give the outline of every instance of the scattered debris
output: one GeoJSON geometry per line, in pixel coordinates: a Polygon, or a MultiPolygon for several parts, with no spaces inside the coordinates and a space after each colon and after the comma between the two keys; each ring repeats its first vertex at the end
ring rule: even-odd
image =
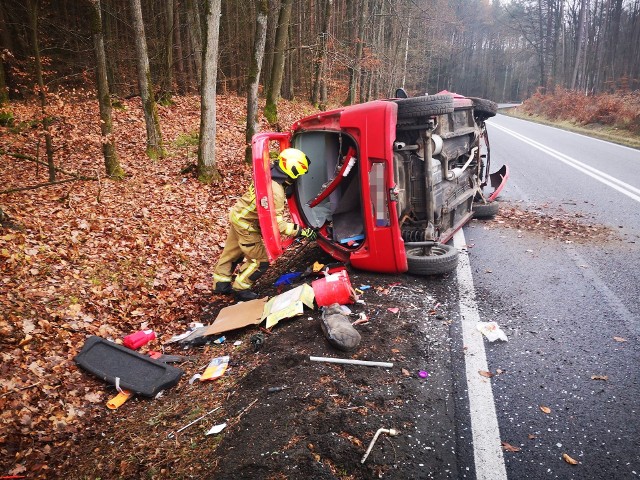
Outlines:
{"type": "Polygon", "coordinates": [[[161,391],[176,385],[184,372],[180,369],[138,353],[130,349],[96,336],[89,336],[81,351],[74,359],[79,366],[103,380],[107,382],[137,394],[153,398],[161,391]]]}
{"type": "Polygon", "coordinates": [[[227,423],[223,423],[214,426],[209,430],[205,433],[206,436],[220,433],[227,425],[227,423]]]}
{"type": "Polygon", "coordinates": [[[395,314],[399,313],[400,309],[396,307],[391,307],[386,310],[390,311],[390,312],[395,314]]]}
{"type": "Polygon", "coordinates": [[[201,420],[212,413],[213,413],[221,408],[220,406],[213,409],[184,426],[174,432],[171,432],[168,434],[168,438],[171,439],[175,438],[175,436],[183,431],[201,420]]]}
{"type": "Polygon", "coordinates": [[[549,407],[545,406],[539,406],[540,410],[544,413],[546,414],[550,414],[551,413],[551,409],[549,407]]]}
{"type": "Polygon", "coordinates": [[[386,433],[390,435],[391,436],[395,436],[399,435],[399,431],[398,431],[394,429],[390,429],[380,428],[376,433],[370,443],[364,455],[361,460],[361,464],[363,464],[366,460],[372,449],[372,448],[376,441],[378,437],[381,433],[386,433]]]}
{"type": "Polygon", "coordinates": [[[274,387],[270,387],[267,389],[267,393],[274,393],[282,391],[291,387],[286,386],[276,386],[274,387]]]}
{"type": "Polygon", "coordinates": [[[577,465],[579,462],[568,455],[569,454],[563,453],[562,457],[565,462],[570,464],[573,465],[577,465]]]}
{"type": "Polygon", "coordinates": [[[496,322],[478,322],[476,327],[491,343],[497,340],[508,341],[506,334],[502,331],[496,322]]]}
{"type": "Polygon", "coordinates": [[[226,337],[224,336],[222,336],[212,342],[215,344],[222,344],[226,341],[226,337]]]}
{"type": "Polygon", "coordinates": [[[278,287],[286,285],[291,285],[296,280],[300,278],[303,274],[303,272],[292,272],[281,275],[274,283],[274,287],[278,287]]]}
{"type": "Polygon", "coordinates": [[[250,341],[252,344],[254,348],[254,352],[256,352],[263,346],[265,339],[264,335],[261,333],[256,333],[250,337],[250,341]]]}
{"type": "Polygon", "coordinates": [[[189,325],[189,329],[188,331],[181,334],[175,335],[170,338],[165,344],[169,344],[177,342],[187,337],[193,333],[196,330],[200,328],[204,327],[204,324],[198,322],[194,322],[189,325]]]}
{"type": "Polygon", "coordinates": [[[114,410],[118,408],[133,396],[133,392],[125,390],[120,390],[117,395],[108,401],[106,405],[109,409],[114,410]]]}
{"type": "Polygon", "coordinates": [[[293,317],[302,314],[306,305],[309,309],[314,309],[314,290],[307,284],[303,284],[299,286],[272,298],[265,304],[261,319],[266,319],[266,328],[269,329],[276,325],[280,320],[293,317]]]}
{"type": "Polygon", "coordinates": [[[123,340],[123,345],[133,350],[136,350],[156,338],[155,332],[151,330],[142,330],[126,336],[123,340]]]}
{"type": "Polygon", "coordinates": [[[228,366],[230,358],[229,356],[223,356],[212,359],[205,370],[200,379],[200,381],[214,380],[222,376],[225,372],[228,366]]]}
{"type": "Polygon", "coordinates": [[[573,243],[584,241],[592,242],[596,238],[606,239],[611,236],[613,232],[609,227],[593,223],[589,224],[583,221],[577,220],[583,215],[567,212],[561,209],[555,213],[546,213],[541,210],[532,211],[524,210],[512,205],[503,205],[497,215],[495,224],[503,227],[543,233],[548,238],[554,238],[573,243]]]}
{"type": "Polygon", "coordinates": [[[593,380],[601,380],[606,381],[608,380],[608,376],[606,375],[592,375],[591,378],[593,380]]]}
{"type": "Polygon", "coordinates": [[[378,366],[386,368],[392,368],[394,364],[388,362],[368,361],[352,359],[333,358],[327,357],[317,357],[311,356],[308,358],[312,361],[325,362],[331,363],[346,364],[366,366],[378,366]]]}
{"type": "Polygon", "coordinates": [[[343,314],[340,304],[336,303],[329,306],[323,307],[321,322],[321,327],[324,334],[330,344],[342,350],[351,350],[357,347],[361,341],[361,337],[359,333],[352,325],[347,316],[343,314]]]}
{"type": "Polygon", "coordinates": [[[613,339],[617,342],[627,342],[627,340],[626,339],[622,337],[614,336],[613,339]]]}
{"type": "Polygon", "coordinates": [[[513,446],[510,444],[506,442],[501,442],[502,448],[503,446],[504,451],[511,452],[520,452],[521,450],[521,448],[513,446]]]}
{"type": "Polygon", "coordinates": [[[429,373],[427,371],[421,370],[418,372],[418,376],[421,378],[425,378],[429,377],[429,373]]]}
{"type": "Polygon", "coordinates": [[[364,312],[360,312],[358,315],[358,319],[353,322],[352,321],[352,325],[361,325],[368,324],[369,322],[369,320],[367,316],[364,312]]]}
{"type": "Polygon", "coordinates": [[[327,306],[336,303],[343,305],[346,304],[353,304],[357,300],[357,296],[351,284],[347,273],[344,269],[332,274],[325,273],[325,277],[312,282],[312,287],[315,294],[316,303],[320,306],[327,306]]]}
{"type": "Polygon", "coordinates": [[[479,370],[478,373],[482,376],[487,378],[491,378],[495,375],[492,372],[488,371],[479,370]]]}
{"type": "MultiPolygon", "coordinates": [[[[186,336],[180,339],[180,342],[186,344],[196,344],[203,341],[202,338],[245,327],[249,325],[256,325],[261,323],[266,303],[269,299],[265,298],[257,299],[232,305],[221,309],[212,325],[205,326],[201,326],[192,331],[186,336]]],[[[205,344],[209,339],[204,339],[205,344]]]]}

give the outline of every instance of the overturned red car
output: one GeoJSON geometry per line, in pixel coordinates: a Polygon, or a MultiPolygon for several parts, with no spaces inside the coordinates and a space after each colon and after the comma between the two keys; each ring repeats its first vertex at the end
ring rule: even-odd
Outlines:
{"type": "Polygon", "coordinates": [[[288,133],[262,133],[255,135],[252,142],[254,182],[262,235],[271,261],[283,253],[284,245],[277,227],[271,189],[270,168],[273,156],[271,149],[281,150],[290,146],[304,151],[311,161],[308,173],[299,177],[287,202],[294,222],[318,230],[318,245],[335,258],[363,270],[394,273],[407,272],[426,275],[445,273],[456,269],[458,251],[447,243],[455,232],[474,216],[490,217],[497,213],[496,198],[509,176],[508,166],[504,166],[490,175],[490,151],[485,121],[496,114],[497,105],[489,100],[465,97],[447,92],[409,98],[399,89],[394,99],[373,101],[316,114],[295,122],[288,133]]]}

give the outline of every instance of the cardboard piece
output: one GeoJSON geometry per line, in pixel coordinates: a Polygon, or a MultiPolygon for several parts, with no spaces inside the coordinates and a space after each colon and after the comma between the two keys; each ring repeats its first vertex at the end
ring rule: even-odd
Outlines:
{"type": "Polygon", "coordinates": [[[188,336],[180,341],[186,343],[190,342],[200,337],[214,335],[251,325],[258,325],[263,319],[263,313],[268,297],[239,303],[221,309],[214,322],[210,325],[199,328],[195,330],[188,336]]]}
{"type": "Polygon", "coordinates": [[[268,329],[277,324],[280,320],[303,314],[305,305],[313,310],[314,306],[314,292],[310,285],[303,284],[293,289],[271,298],[264,307],[262,319],[266,319],[266,328],[268,329]]]}

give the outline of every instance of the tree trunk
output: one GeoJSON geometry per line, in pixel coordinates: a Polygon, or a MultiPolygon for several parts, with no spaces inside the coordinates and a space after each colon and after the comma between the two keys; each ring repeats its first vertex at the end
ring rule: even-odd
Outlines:
{"type": "Polygon", "coordinates": [[[579,28],[577,41],[576,46],[576,54],[572,78],[571,87],[572,90],[575,89],[583,50],[584,37],[586,25],[586,18],[587,0],[582,0],[581,3],[579,19],[579,28]]]}
{"type": "Polygon", "coordinates": [[[147,141],[146,153],[150,158],[155,159],[161,158],[165,155],[154,93],[153,84],[151,79],[147,47],[140,0],[130,0],[133,19],[133,25],[135,33],[135,44],[138,67],[138,81],[146,125],[147,141]]]}
{"type": "Polygon", "coordinates": [[[322,89],[322,85],[326,83],[325,77],[328,42],[329,28],[331,21],[331,17],[333,10],[333,0],[325,0],[325,8],[323,26],[320,35],[320,51],[316,60],[313,89],[311,101],[313,105],[318,106],[321,98],[322,89]]]}
{"type": "Polygon", "coordinates": [[[201,118],[199,140],[197,175],[199,180],[208,184],[218,182],[222,178],[216,166],[216,151],[215,147],[216,133],[216,86],[218,63],[218,51],[221,5],[221,0],[206,0],[205,19],[205,41],[203,51],[203,62],[201,86],[201,118]]]}
{"type": "Polygon", "coordinates": [[[193,58],[196,69],[195,75],[199,81],[202,77],[202,29],[199,11],[197,3],[192,0],[187,0],[187,11],[188,29],[193,52],[193,58]]]}
{"type": "Polygon", "coordinates": [[[288,35],[288,28],[292,6],[292,0],[282,0],[277,29],[275,47],[273,67],[266,97],[265,116],[268,122],[273,125],[277,124],[278,120],[277,107],[277,103],[280,97],[280,93],[284,71],[285,53],[288,35]]]}
{"type": "Polygon", "coordinates": [[[173,28],[175,45],[176,62],[177,72],[176,78],[179,94],[185,94],[186,90],[185,74],[183,56],[183,49],[181,32],[180,11],[179,0],[174,0],[174,7],[175,11],[173,28]]]}
{"type": "Polygon", "coordinates": [[[360,17],[358,24],[358,35],[356,39],[356,48],[354,57],[352,60],[352,65],[349,70],[349,84],[348,97],[346,102],[347,106],[356,103],[357,85],[360,79],[360,65],[363,53],[365,25],[368,14],[368,0],[361,0],[360,17]]]}
{"type": "Polygon", "coordinates": [[[3,54],[0,50],[0,107],[6,104],[9,100],[8,90],[6,85],[4,65],[3,54]]]}
{"type": "Polygon", "coordinates": [[[55,166],[53,158],[53,145],[50,127],[53,120],[46,114],[46,98],[39,44],[38,27],[38,18],[39,0],[29,0],[28,12],[32,46],[33,50],[36,74],[38,95],[40,102],[42,117],[42,122],[44,129],[45,140],[48,170],[49,174],[49,182],[54,182],[56,179],[55,166]]]}
{"type": "Polygon", "coordinates": [[[115,141],[112,131],[112,127],[111,106],[107,76],[107,66],[102,26],[101,7],[100,0],[90,0],[92,20],[91,25],[97,64],[96,72],[100,117],[101,121],[100,123],[102,138],[102,148],[106,170],[106,175],[115,179],[122,179],[124,176],[124,172],[119,163],[115,146],[115,141]]]}
{"type": "Polygon", "coordinates": [[[268,9],[268,0],[256,0],[257,15],[252,57],[247,80],[247,116],[246,139],[245,161],[250,164],[252,160],[251,149],[251,143],[253,135],[259,131],[259,125],[257,116],[258,112],[258,89],[264,54],[266,40],[268,9]]]}
{"type": "Polygon", "coordinates": [[[164,14],[160,14],[163,19],[163,24],[160,30],[163,34],[163,64],[161,80],[161,92],[159,100],[162,104],[170,103],[173,90],[173,37],[174,19],[173,0],[165,0],[164,5],[164,14]]]}

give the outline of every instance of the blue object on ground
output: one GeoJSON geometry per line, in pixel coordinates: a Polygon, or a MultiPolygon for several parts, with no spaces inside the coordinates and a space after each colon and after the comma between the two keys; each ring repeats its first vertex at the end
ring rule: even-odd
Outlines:
{"type": "Polygon", "coordinates": [[[274,284],[275,287],[278,287],[282,285],[289,285],[291,284],[302,275],[302,272],[294,272],[290,273],[284,274],[279,277],[274,284]]]}

